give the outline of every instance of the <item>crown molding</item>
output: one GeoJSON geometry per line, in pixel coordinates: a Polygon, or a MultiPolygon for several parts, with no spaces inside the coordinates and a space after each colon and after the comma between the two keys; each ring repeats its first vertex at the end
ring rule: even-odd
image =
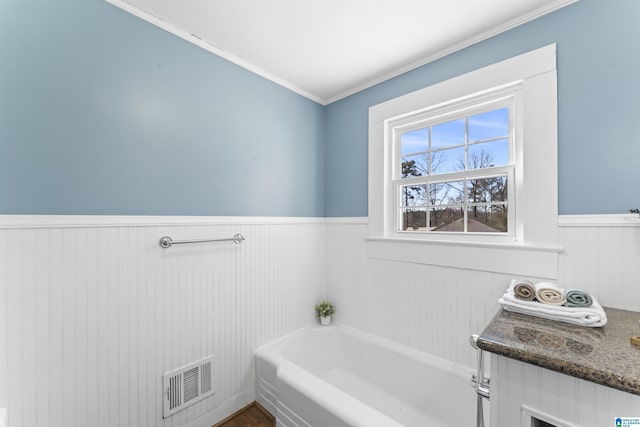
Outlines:
{"type": "Polygon", "coordinates": [[[324,106],[345,98],[413,70],[471,46],[478,43],[529,22],[579,1],[580,0],[559,0],[524,15],[488,30],[475,36],[441,50],[414,62],[399,68],[391,72],[334,96],[324,101],[324,106]]]}
{"type": "Polygon", "coordinates": [[[128,3],[122,0],[104,0],[107,2],[131,14],[165,30],[218,56],[253,73],[273,82],[302,96],[322,105],[326,105],[323,99],[279,77],[208,42],[196,35],[180,29],[163,20],[128,3]]]}
{"type": "Polygon", "coordinates": [[[161,19],[130,4],[123,0],[104,0],[107,2],[173,34],[206,50],[300,95],[324,106],[340,100],[427,64],[485,40],[577,2],[578,0],[558,0],[510,21],[490,29],[480,34],[462,41],[388,73],[327,98],[321,97],[309,92],[286,80],[279,77],[204,40],[196,35],[180,29],[161,19]]]}

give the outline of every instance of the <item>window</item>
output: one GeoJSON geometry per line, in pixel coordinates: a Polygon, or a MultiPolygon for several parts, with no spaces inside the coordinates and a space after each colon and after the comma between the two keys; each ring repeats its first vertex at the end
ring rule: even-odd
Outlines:
{"type": "Polygon", "coordinates": [[[443,82],[372,107],[369,112],[369,223],[368,252],[370,257],[551,278],[557,277],[557,255],[562,249],[557,242],[557,104],[555,45],[551,45],[443,82]]]}
{"type": "Polygon", "coordinates": [[[397,205],[395,223],[399,232],[440,233],[500,233],[512,236],[514,219],[510,207],[514,200],[513,187],[515,164],[513,130],[513,106],[512,97],[501,101],[452,112],[443,116],[438,113],[413,117],[409,124],[392,126],[394,159],[393,186],[397,205]]]}

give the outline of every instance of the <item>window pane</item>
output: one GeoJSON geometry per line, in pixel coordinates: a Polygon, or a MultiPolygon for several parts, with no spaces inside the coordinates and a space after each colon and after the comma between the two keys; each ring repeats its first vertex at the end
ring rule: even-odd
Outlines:
{"type": "Polygon", "coordinates": [[[508,135],[509,126],[508,107],[503,108],[475,115],[469,117],[469,141],[472,142],[494,138],[506,136],[508,135]]]}
{"type": "Polygon", "coordinates": [[[420,155],[402,157],[402,166],[401,177],[404,178],[420,176],[424,176],[428,174],[428,170],[427,161],[428,155],[425,153],[420,155]]]}
{"type": "Polygon", "coordinates": [[[465,155],[465,146],[461,147],[443,150],[432,153],[432,173],[433,175],[457,171],[465,169],[464,161],[465,155]]]}
{"type": "Polygon", "coordinates": [[[507,201],[507,176],[501,176],[501,177],[474,179],[469,179],[467,182],[467,203],[480,203],[503,202],[507,201]]]}
{"type": "Polygon", "coordinates": [[[402,211],[402,219],[401,230],[406,231],[426,231],[427,211],[426,209],[407,209],[402,211]]]}
{"type": "Polygon", "coordinates": [[[510,165],[509,107],[464,117],[400,134],[401,167],[400,178],[425,177],[414,185],[401,185],[398,197],[398,227],[405,231],[424,231],[486,233],[507,232],[508,222],[508,198],[506,173],[500,176],[492,176],[492,171],[485,171],[485,177],[478,170],[510,165]],[[437,176],[458,171],[457,181],[431,182],[442,178],[437,176]],[[436,177],[428,179],[429,174],[436,177]]]}
{"type": "Polygon", "coordinates": [[[429,204],[435,206],[439,205],[458,204],[462,204],[464,200],[464,181],[451,181],[453,182],[431,183],[429,186],[429,204]]]}
{"type": "Polygon", "coordinates": [[[427,196],[426,185],[416,185],[414,186],[406,186],[402,187],[401,192],[401,206],[405,207],[418,206],[427,206],[427,196]]]}
{"type": "Polygon", "coordinates": [[[435,149],[465,144],[465,120],[464,118],[432,126],[432,135],[431,150],[435,149]]]}
{"type": "Polygon", "coordinates": [[[509,143],[508,139],[501,139],[499,140],[477,144],[469,146],[469,169],[478,169],[497,166],[504,166],[509,164],[509,143]]]}
{"type": "Polygon", "coordinates": [[[409,154],[420,152],[424,152],[428,151],[428,142],[429,140],[428,127],[401,134],[401,155],[403,156],[409,154]]]}
{"type": "Polygon", "coordinates": [[[434,208],[430,210],[430,231],[437,232],[464,232],[464,212],[462,207],[448,207],[444,208],[434,208]]]}
{"type": "Polygon", "coordinates": [[[481,205],[468,208],[468,224],[467,226],[468,232],[508,232],[508,209],[507,205],[481,205]]]}

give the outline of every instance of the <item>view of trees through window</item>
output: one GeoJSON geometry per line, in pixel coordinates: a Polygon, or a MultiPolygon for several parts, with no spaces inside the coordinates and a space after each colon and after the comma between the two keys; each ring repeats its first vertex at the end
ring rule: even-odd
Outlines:
{"type": "Polygon", "coordinates": [[[509,117],[509,107],[493,110],[425,127],[402,134],[400,140],[401,169],[400,174],[400,199],[401,220],[400,229],[406,231],[454,232],[508,232],[508,168],[510,164],[509,117]]]}

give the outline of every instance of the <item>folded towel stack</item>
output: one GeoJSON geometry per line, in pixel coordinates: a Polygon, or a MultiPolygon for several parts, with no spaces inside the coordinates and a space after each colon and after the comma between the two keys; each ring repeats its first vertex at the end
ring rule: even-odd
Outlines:
{"type": "MultiPolygon", "coordinates": [[[[536,298],[538,298],[538,294],[552,302],[550,303],[524,300],[516,296],[514,288],[519,282],[513,279],[509,287],[499,301],[505,310],[578,325],[592,327],[600,327],[606,325],[607,321],[606,314],[595,298],[583,292],[583,296],[587,296],[591,303],[589,306],[566,306],[558,305],[557,302],[565,299],[565,294],[562,289],[552,284],[546,283],[542,283],[535,286],[536,290],[536,298]],[[560,293],[560,298],[556,293],[560,293]]],[[[579,299],[580,294],[574,295],[579,299]]]]}

